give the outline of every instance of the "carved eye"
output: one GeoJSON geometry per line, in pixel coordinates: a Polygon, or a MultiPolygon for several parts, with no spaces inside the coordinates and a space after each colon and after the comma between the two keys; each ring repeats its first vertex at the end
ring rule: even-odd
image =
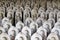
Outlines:
{"type": "Polygon", "coordinates": [[[47,23],[46,25],[49,27],[49,25],[47,23]]]}
{"type": "Polygon", "coordinates": [[[5,40],[7,40],[7,38],[5,37],[2,38],[5,40]]]}
{"type": "Polygon", "coordinates": [[[12,35],[9,36],[12,37],[12,35]]]}
{"type": "Polygon", "coordinates": [[[0,30],[0,35],[2,32],[2,30],[0,30]]]}
{"type": "Polygon", "coordinates": [[[29,34],[29,32],[30,31],[26,30],[25,31],[29,34]]]}
{"type": "Polygon", "coordinates": [[[20,37],[20,40],[24,40],[24,38],[22,37],[20,37]]]}
{"type": "Polygon", "coordinates": [[[6,22],[8,20],[3,20],[6,22]]]}
{"type": "Polygon", "coordinates": [[[44,31],[42,29],[41,31],[44,33],[44,31]]]}
{"type": "Polygon", "coordinates": [[[37,37],[35,37],[36,40],[41,40],[37,37]]]}

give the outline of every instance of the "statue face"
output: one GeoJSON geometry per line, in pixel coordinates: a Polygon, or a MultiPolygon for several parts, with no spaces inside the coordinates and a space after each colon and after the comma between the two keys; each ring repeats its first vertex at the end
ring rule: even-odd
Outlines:
{"type": "Polygon", "coordinates": [[[47,24],[46,23],[44,27],[49,29],[49,25],[47,24]]]}
{"type": "Polygon", "coordinates": [[[50,13],[49,16],[49,18],[54,18],[54,14],[52,13],[50,13]]]}
{"type": "Polygon", "coordinates": [[[41,18],[44,18],[44,15],[42,13],[41,18]]]}
{"type": "Polygon", "coordinates": [[[37,30],[36,25],[32,25],[30,28],[32,33],[33,33],[37,30]]]}
{"type": "Polygon", "coordinates": [[[29,24],[33,21],[29,20],[29,22],[28,20],[29,24]]]}
{"type": "Polygon", "coordinates": [[[10,34],[11,37],[16,36],[16,33],[13,29],[10,34]]]}
{"type": "Polygon", "coordinates": [[[12,14],[10,13],[6,16],[10,19],[12,18],[12,14]]]}
{"type": "Polygon", "coordinates": [[[54,25],[54,21],[52,20],[48,21],[53,25],[54,25]]]}
{"type": "Polygon", "coordinates": [[[42,21],[40,20],[38,20],[37,25],[38,23],[39,27],[42,25],[42,21]]]}
{"type": "Polygon", "coordinates": [[[23,27],[22,23],[21,25],[20,23],[19,28],[22,29],[23,27]]]}
{"type": "Polygon", "coordinates": [[[34,23],[31,28],[34,29],[36,29],[36,25],[34,23]]]}
{"type": "Polygon", "coordinates": [[[35,20],[37,19],[37,14],[36,10],[33,10],[32,15],[32,19],[35,20]]]}
{"type": "Polygon", "coordinates": [[[11,25],[7,24],[8,29],[11,27],[9,26],[11,25]]]}
{"type": "Polygon", "coordinates": [[[10,27],[10,25],[8,24],[5,25],[7,26],[3,27],[9,29],[10,27]]]}
{"type": "Polygon", "coordinates": [[[27,22],[26,25],[29,26],[32,21],[30,20],[25,21],[27,22]]]}
{"type": "Polygon", "coordinates": [[[17,13],[16,16],[19,17],[20,15],[20,13],[17,13]]]}
{"type": "Polygon", "coordinates": [[[28,30],[25,30],[25,34],[28,35],[29,34],[28,30]]]}
{"type": "Polygon", "coordinates": [[[3,19],[2,24],[7,23],[5,22],[9,22],[9,19],[3,19]]]}
{"type": "Polygon", "coordinates": [[[25,15],[25,19],[30,16],[27,12],[25,15]]]}

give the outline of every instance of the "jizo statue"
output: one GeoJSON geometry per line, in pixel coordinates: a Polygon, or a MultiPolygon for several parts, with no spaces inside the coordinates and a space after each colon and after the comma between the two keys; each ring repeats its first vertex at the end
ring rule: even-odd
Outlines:
{"type": "Polygon", "coordinates": [[[52,12],[50,12],[49,17],[50,18],[56,19],[54,17],[54,13],[52,12]]]}
{"type": "Polygon", "coordinates": [[[3,33],[5,33],[5,31],[3,27],[0,27],[0,35],[3,33]]]}
{"type": "Polygon", "coordinates": [[[2,20],[2,25],[4,25],[4,23],[9,22],[10,22],[8,18],[6,17],[5,16],[2,20]]]}
{"type": "Polygon", "coordinates": [[[22,22],[18,21],[16,25],[16,27],[19,31],[20,33],[21,31],[24,26],[24,24],[22,22]]]}
{"type": "Polygon", "coordinates": [[[22,12],[17,11],[15,17],[15,25],[18,21],[22,21],[22,12]]]}
{"type": "Polygon", "coordinates": [[[59,32],[60,29],[56,28],[54,28],[50,31],[57,34],[60,36],[60,30],[59,32]]]}
{"type": "Polygon", "coordinates": [[[58,8],[58,0],[54,0],[52,1],[53,7],[54,8],[58,8]]]}
{"type": "Polygon", "coordinates": [[[60,0],[58,0],[58,8],[60,11],[60,0]]]}
{"type": "Polygon", "coordinates": [[[25,26],[22,30],[21,32],[25,34],[26,36],[29,35],[31,36],[31,29],[29,27],[25,26]]]}
{"type": "Polygon", "coordinates": [[[29,25],[33,22],[32,18],[27,18],[24,23],[25,25],[29,27],[29,25]]]}
{"type": "Polygon", "coordinates": [[[32,9],[31,14],[32,19],[35,21],[37,19],[38,15],[37,16],[37,11],[34,7],[34,9],[32,9]]]}
{"type": "Polygon", "coordinates": [[[52,7],[52,2],[51,1],[47,1],[47,8],[52,7]]]}
{"type": "Polygon", "coordinates": [[[0,40],[11,40],[9,35],[5,33],[3,33],[0,35],[1,37],[0,36],[1,39],[0,40]]]}
{"type": "Polygon", "coordinates": [[[25,9],[23,13],[24,13],[23,16],[24,14],[23,18],[23,22],[28,18],[29,18],[31,13],[29,12],[31,11],[28,5],[27,6],[26,4],[25,9]]]}
{"type": "Polygon", "coordinates": [[[6,22],[3,26],[3,27],[5,30],[7,34],[9,29],[12,25],[10,22],[6,22]]]}
{"type": "Polygon", "coordinates": [[[59,36],[58,35],[54,33],[50,33],[47,38],[47,40],[59,40],[59,36]]]}
{"type": "Polygon", "coordinates": [[[18,33],[19,32],[18,29],[13,26],[8,30],[8,35],[10,36],[12,40],[14,40],[15,37],[18,33]]]}
{"type": "Polygon", "coordinates": [[[60,12],[58,12],[57,15],[57,21],[60,17],[60,12]]]}
{"type": "Polygon", "coordinates": [[[5,12],[3,7],[1,7],[0,14],[3,19],[5,16],[5,12]]]}
{"type": "Polygon", "coordinates": [[[15,38],[15,40],[27,40],[27,38],[24,34],[20,32],[15,38]]]}
{"type": "Polygon", "coordinates": [[[27,27],[25,27],[22,29],[22,33],[24,33],[28,40],[30,40],[31,34],[31,29],[27,27]]]}
{"type": "Polygon", "coordinates": [[[32,34],[36,32],[38,28],[38,24],[34,22],[33,21],[30,25],[31,33],[32,34]]]}
{"type": "Polygon", "coordinates": [[[46,4],[46,0],[40,0],[41,4],[42,5],[40,6],[45,8],[46,4]]]}
{"type": "Polygon", "coordinates": [[[37,34],[39,33],[35,33],[31,36],[31,40],[34,40],[32,39],[37,40],[43,40],[41,35],[37,34]]]}

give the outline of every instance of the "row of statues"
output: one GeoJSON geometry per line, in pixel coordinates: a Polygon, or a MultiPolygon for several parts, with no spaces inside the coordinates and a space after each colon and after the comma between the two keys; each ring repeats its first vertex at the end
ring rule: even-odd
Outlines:
{"type": "Polygon", "coordinates": [[[0,0],[0,40],[60,40],[60,1],[58,0],[8,0],[10,1],[7,0],[3,1],[5,0],[0,0]]]}

